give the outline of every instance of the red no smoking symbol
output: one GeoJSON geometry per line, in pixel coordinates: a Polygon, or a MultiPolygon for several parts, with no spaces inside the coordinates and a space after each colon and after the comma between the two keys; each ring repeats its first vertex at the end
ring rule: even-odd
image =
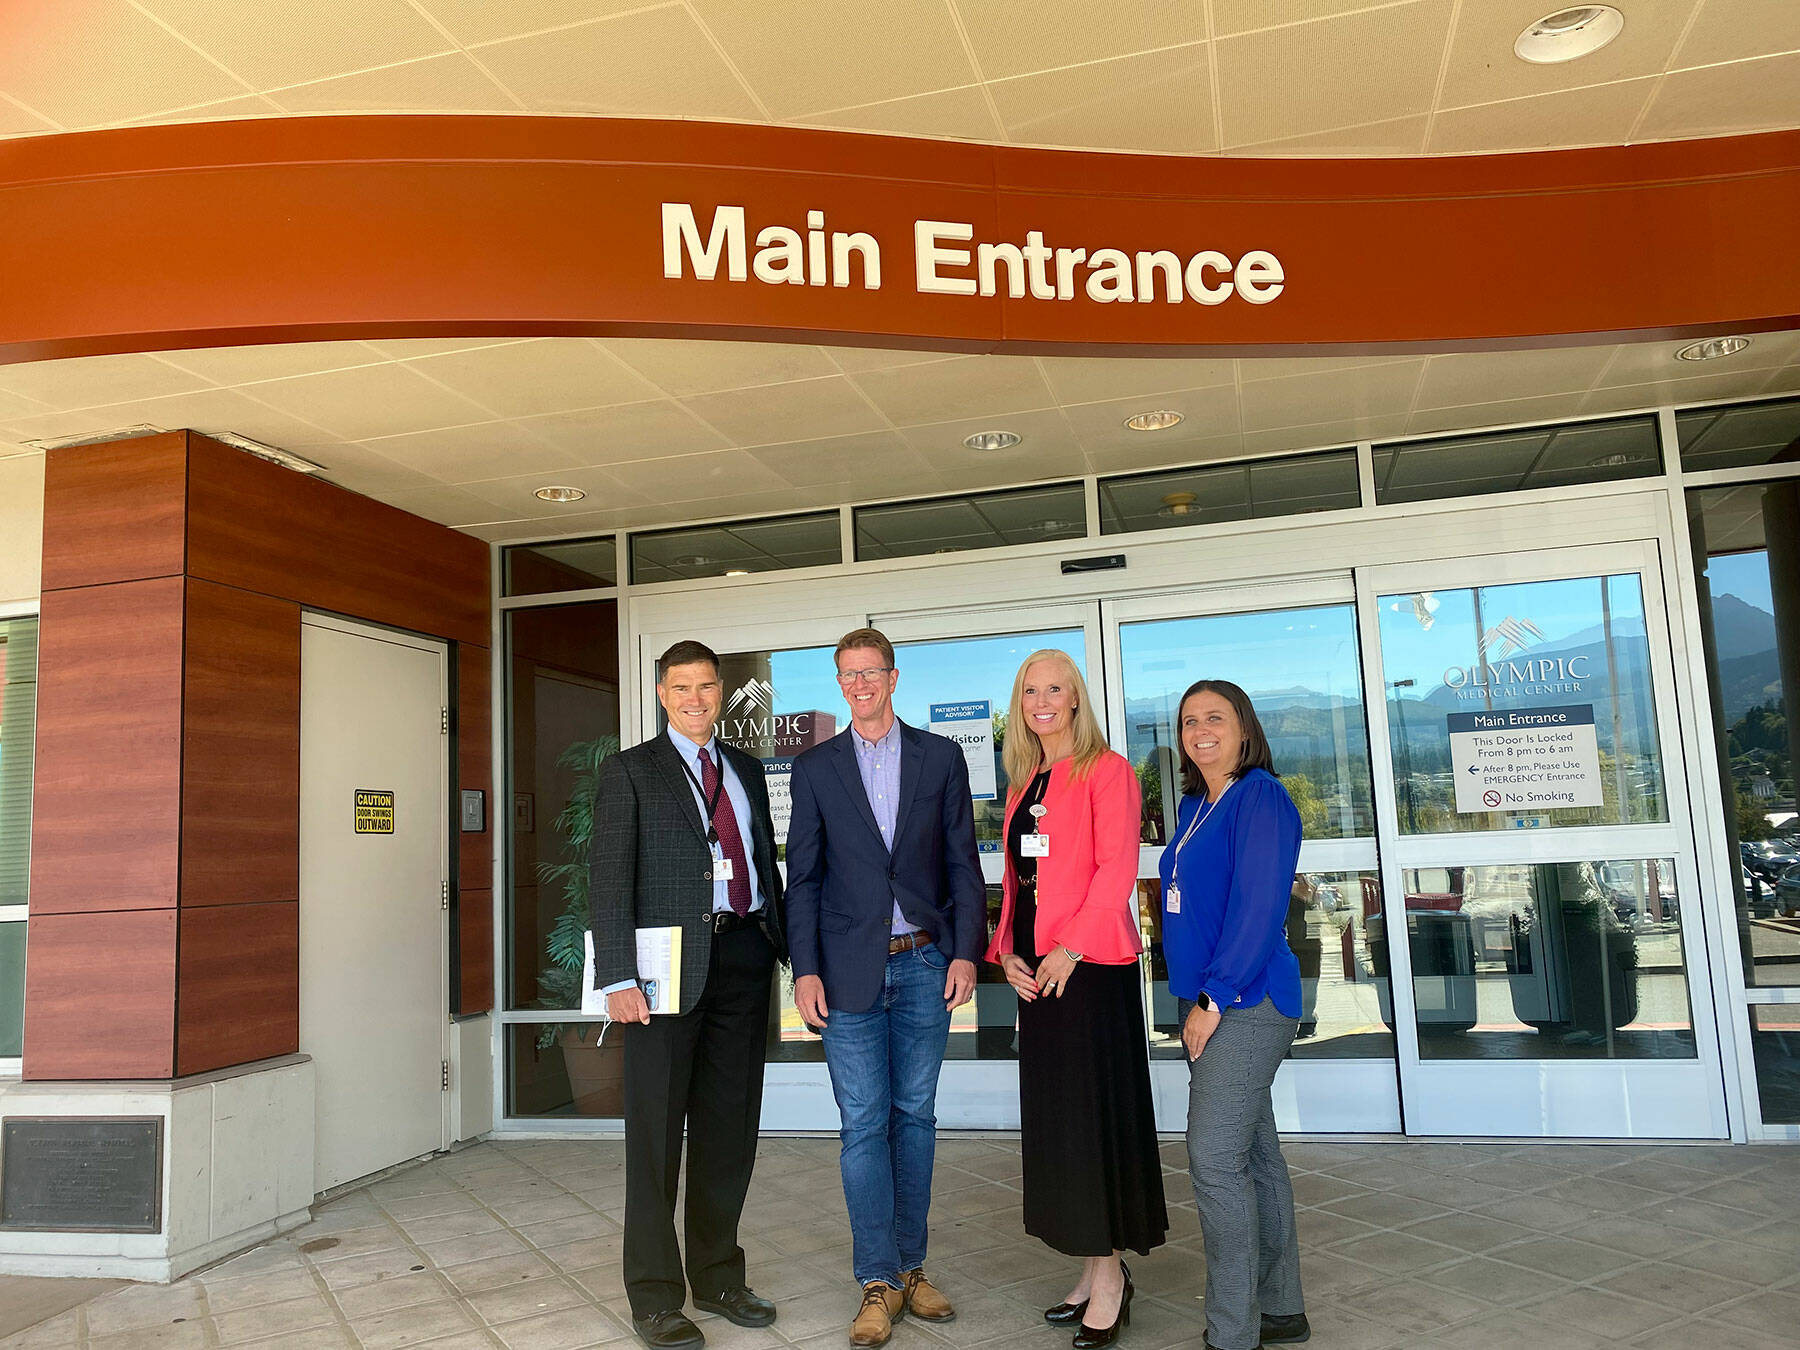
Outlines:
{"type": "Polygon", "coordinates": [[[1490,808],[1495,808],[1501,805],[1502,795],[1497,791],[1493,790],[1489,790],[1483,793],[1483,799],[1484,805],[1490,808]]]}

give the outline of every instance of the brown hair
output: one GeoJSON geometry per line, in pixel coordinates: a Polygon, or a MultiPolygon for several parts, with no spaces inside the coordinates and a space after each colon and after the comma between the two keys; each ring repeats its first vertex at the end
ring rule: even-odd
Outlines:
{"type": "Polygon", "coordinates": [[[679,665],[699,663],[710,663],[717,677],[720,673],[719,657],[711,648],[696,640],[682,640],[672,644],[657,660],[657,684],[664,684],[670,668],[679,665]]]}
{"type": "Polygon", "coordinates": [[[1184,795],[1204,794],[1207,786],[1199,768],[1188,755],[1180,725],[1187,700],[1198,693],[1209,692],[1224,698],[1231,704],[1244,733],[1244,741],[1240,751],[1239,761],[1231,776],[1234,781],[1252,769],[1261,768],[1272,776],[1279,777],[1273,766],[1268,740],[1249,697],[1241,687],[1229,681],[1204,679],[1195,682],[1184,692],[1177,709],[1175,735],[1181,772],[1181,787],[1184,795]]]}
{"type": "Polygon", "coordinates": [[[834,652],[834,664],[837,657],[848,651],[863,649],[877,651],[887,666],[892,670],[896,665],[894,648],[888,638],[876,628],[864,627],[849,632],[839,639],[834,652]]]}

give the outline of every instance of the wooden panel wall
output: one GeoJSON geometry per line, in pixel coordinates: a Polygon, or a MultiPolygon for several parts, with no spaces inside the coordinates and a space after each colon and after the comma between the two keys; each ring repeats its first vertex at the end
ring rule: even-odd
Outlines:
{"type": "Polygon", "coordinates": [[[44,591],[182,574],[185,564],[186,432],[172,433],[54,452],[46,456],[42,587],[44,591]]]}
{"type": "Polygon", "coordinates": [[[457,772],[459,788],[483,790],[486,799],[485,828],[481,833],[458,831],[458,887],[455,909],[455,979],[452,991],[452,1011],[463,1016],[492,1010],[494,977],[492,904],[493,843],[501,808],[495,797],[491,755],[490,650],[486,647],[459,643],[456,648],[457,698],[457,772]]]}
{"type": "Polygon", "coordinates": [[[176,1035],[176,1073],[183,1076],[294,1052],[299,1046],[299,905],[294,901],[262,904],[231,904],[179,910],[179,1010],[176,1035]]]}
{"type": "Polygon", "coordinates": [[[27,936],[29,956],[24,1027],[24,1077],[28,1079],[166,1079],[174,1074],[174,994],[176,986],[176,910],[158,910],[30,915],[27,936]]]}

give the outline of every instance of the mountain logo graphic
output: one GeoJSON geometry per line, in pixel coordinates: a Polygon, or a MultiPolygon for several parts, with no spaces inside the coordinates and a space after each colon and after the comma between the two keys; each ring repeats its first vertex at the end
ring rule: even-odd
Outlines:
{"type": "Polygon", "coordinates": [[[1483,659],[1498,657],[1503,658],[1525,650],[1536,643],[1545,639],[1545,634],[1534,622],[1507,616],[1481,635],[1477,646],[1483,659]]]}
{"type": "Polygon", "coordinates": [[[728,716],[754,716],[759,712],[766,714],[772,713],[776,692],[771,682],[753,677],[731,695],[726,711],[728,716]]]}

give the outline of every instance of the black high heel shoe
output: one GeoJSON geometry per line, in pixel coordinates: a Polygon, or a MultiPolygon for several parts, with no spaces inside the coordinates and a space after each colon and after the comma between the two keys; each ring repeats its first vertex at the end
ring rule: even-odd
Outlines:
{"type": "Polygon", "coordinates": [[[1084,1300],[1079,1303],[1061,1303],[1044,1311],[1043,1318],[1049,1325],[1059,1327],[1073,1326],[1079,1324],[1088,1306],[1088,1301],[1084,1300]]]}
{"type": "Polygon", "coordinates": [[[1112,1345],[1119,1339],[1120,1331],[1130,1323],[1130,1306],[1134,1290],[1128,1268],[1122,1260],[1120,1264],[1124,1280],[1124,1289],[1118,1316],[1109,1328],[1093,1328],[1083,1322],[1077,1330],[1072,1341],[1073,1350],[1101,1350],[1112,1345]]]}

